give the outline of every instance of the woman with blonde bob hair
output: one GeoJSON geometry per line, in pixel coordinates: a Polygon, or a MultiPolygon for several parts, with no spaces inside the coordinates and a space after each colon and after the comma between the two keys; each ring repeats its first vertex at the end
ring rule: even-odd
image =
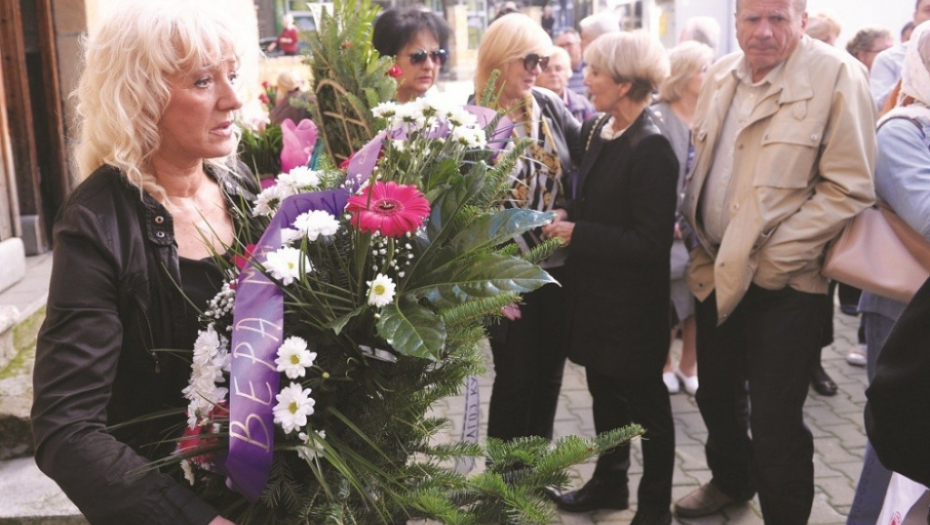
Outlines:
{"type": "MultiPolygon", "coordinates": [[[[491,88],[498,97],[495,109],[505,109],[514,126],[508,149],[514,147],[515,141],[527,137],[534,139],[524,151],[511,174],[511,188],[504,206],[549,212],[566,201],[571,188],[569,177],[573,167],[573,159],[580,160],[579,124],[554,92],[534,86],[538,77],[548,64],[547,52],[552,46],[550,38],[540,26],[525,15],[514,13],[503,16],[491,24],[479,47],[475,91],[480,97],[494,69],[501,73],[491,88]]],[[[496,375],[491,396],[488,424],[488,436],[504,440],[532,436],[551,438],[566,355],[565,292],[560,285],[550,284],[524,296],[522,304],[510,306],[503,311],[507,319],[492,328],[490,339],[496,375]]],[[[560,250],[542,262],[542,266],[558,281],[563,281],[565,252],[560,250]]],[[[541,231],[535,230],[513,239],[524,252],[542,243],[541,231]]]]}
{"type": "Polygon", "coordinates": [[[37,341],[32,418],[38,466],[61,486],[91,524],[230,525],[215,509],[178,483],[179,475],[148,467],[150,462],[171,454],[186,422],[184,390],[190,376],[190,362],[163,350],[191,351],[198,334],[198,313],[205,310],[226,279],[214,256],[225,253],[247,224],[232,214],[232,204],[256,192],[256,183],[235,160],[237,137],[233,114],[243,105],[235,87],[240,57],[244,52],[237,29],[212,6],[175,0],[121,3],[84,44],[84,68],[76,94],[79,138],[75,156],[82,180],[60,211],[54,230],[55,246],[46,317],[37,341]]]}
{"type": "MultiPolygon", "coordinates": [[[[558,219],[543,229],[546,236],[559,237],[568,244],[569,322],[569,359],[585,367],[596,432],[603,433],[636,422],[646,428],[643,450],[643,474],[638,489],[638,506],[632,525],[668,525],[671,521],[670,509],[674,458],[674,428],[668,393],[662,381],[662,370],[667,356],[670,300],[669,269],[675,217],[678,160],[649,106],[652,93],[668,74],[669,64],[664,48],[656,38],[640,31],[602,35],[584,51],[587,65],[585,83],[595,108],[604,116],[586,122],[581,133],[587,146],[573,201],[564,209],[557,210],[558,219]]],[[[557,505],[566,512],[588,512],[601,509],[625,510],[629,503],[629,445],[600,455],[592,478],[580,489],[560,496],[557,505]]]]}
{"type": "MultiPolygon", "coordinates": [[[[706,72],[714,58],[714,50],[708,46],[695,41],[685,41],[669,51],[670,75],[660,86],[658,101],[652,109],[661,122],[663,131],[675,151],[679,164],[678,195],[682,195],[686,186],[686,177],[690,170],[689,159],[693,158],[693,148],[691,142],[691,132],[697,100],[706,72]]],[[[676,322],[673,332],[680,326],[682,333],[682,350],[678,365],[673,367],[670,355],[666,364],[663,379],[670,393],[677,393],[680,389],[679,380],[688,394],[694,395],[698,387],[696,368],[696,325],[694,315],[694,298],[684,282],[684,268],[688,261],[688,251],[685,238],[689,233],[689,229],[676,208],[676,227],[671,256],[671,299],[676,322]]]]}

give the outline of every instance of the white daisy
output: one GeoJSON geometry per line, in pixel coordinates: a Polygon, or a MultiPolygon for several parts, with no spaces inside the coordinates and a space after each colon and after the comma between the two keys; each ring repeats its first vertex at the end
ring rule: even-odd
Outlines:
{"type": "Polygon", "coordinates": [[[396,113],[398,105],[396,103],[388,101],[389,102],[383,102],[379,104],[372,109],[372,113],[375,117],[387,119],[391,119],[396,113]]]}
{"type": "Polygon", "coordinates": [[[312,415],[314,411],[315,400],[310,397],[311,389],[303,389],[299,383],[291,383],[282,389],[276,396],[278,403],[273,410],[275,423],[280,424],[286,434],[307,426],[307,416],[312,415]]]}
{"type": "Polygon", "coordinates": [[[256,199],[252,212],[254,216],[265,216],[273,214],[277,209],[283,199],[287,195],[282,195],[279,186],[275,185],[263,190],[256,199]]]}
{"type": "Polygon", "coordinates": [[[327,212],[322,210],[315,210],[300,214],[295,220],[293,224],[296,230],[306,235],[310,242],[315,241],[321,236],[331,236],[336,234],[340,226],[339,222],[334,216],[327,212]]]}
{"type": "Polygon", "coordinates": [[[300,457],[309,463],[313,461],[315,457],[323,452],[324,448],[320,442],[326,438],[326,431],[315,431],[311,434],[301,432],[297,435],[303,444],[297,446],[297,452],[300,457]]]}
{"type": "Polygon", "coordinates": [[[306,368],[312,366],[317,354],[309,351],[308,346],[306,341],[299,337],[293,336],[287,338],[278,349],[278,356],[275,362],[277,365],[277,371],[284,372],[287,377],[291,379],[295,379],[305,376],[306,372],[306,368]]]}
{"type": "Polygon", "coordinates": [[[388,276],[378,273],[373,281],[368,281],[369,289],[368,304],[378,307],[382,307],[391,303],[394,298],[396,285],[388,276]]]}
{"type": "Polygon", "coordinates": [[[300,249],[286,246],[268,254],[264,266],[272,277],[281,281],[285,286],[289,285],[299,278],[301,271],[308,274],[313,270],[309,259],[300,249]]]}
{"type": "Polygon", "coordinates": [[[284,191],[290,195],[296,194],[316,189],[320,183],[320,178],[317,173],[306,166],[297,166],[292,169],[286,174],[280,174],[277,178],[277,185],[283,187],[284,191]]]}

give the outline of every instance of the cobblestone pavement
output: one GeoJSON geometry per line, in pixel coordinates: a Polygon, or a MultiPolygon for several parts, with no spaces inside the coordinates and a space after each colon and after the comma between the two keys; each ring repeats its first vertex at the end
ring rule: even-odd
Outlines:
{"type": "MultiPolygon", "coordinates": [[[[834,397],[823,397],[811,391],[805,406],[805,420],[813,434],[815,442],[815,498],[809,524],[845,524],[860,472],[866,439],[862,415],[865,404],[866,373],[864,368],[849,366],[844,356],[856,343],[857,317],[843,315],[837,307],[834,318],[835,342],[824,350],[821,357],[824,367],[840,388],[834,397]]],[[[674,475],[673,502],[711,479],[703,449],[706,436],[706,429],[693,398],[681,393],[671,397],[676,430],[676,466],[674,475]]],[[[556,437],[573,434],[592,436],[594,432],[590,398],[582,368],[569,364],[566,369],[555,425],[556,437]]],[[[757,497],[747,505],[726,508],[721,514],[701,519],[680,519],[677,523],[689,525],[753,525],[762,523],[757,497]]],[[[561,523],[565,525],[587,525],[591,524],[622,525],[630,522],[635,512],[628,510],[620,512],[601,512],[579,515],[561,514],[561,523]]],[[[451,436],[459,436],[463,404],[463,398],[452,398],[437,407],[437,412],[446,414],[452,422],[451,436]]],[[[438,91],[450,100],[464,101],[472,91],[470,80],[440,82],[438,91]]],[[[638,443],[633,444],[633,464],[630,472],[631,504],[635,504],[635,489],[642,471],[638,443]]],[[[482,417],[486,420],[493,370],[480,379],[482,408],[482,417]]],[[[577,467],[573,472],[575,487],[579,487],[593,473],[594,461],[577,467]]]]}
{"type": "MultiPolygon", "coordinates": [[[[860,471],[866,439],[862,414],[866,399],[864,393],[866,382],[865,369],[848,365],[844,359],[846,352],[855,345],[858,319],[839,313],[838,308],[834,319],[835,343],[823,350],[822,360],[825,368],[838,385],[839,391],[835,397],[823,397],[811,391],[805,406],[805,421],[813,433],[815,444],[815,498],[809,524],[845,524],[860,471]]],[[[707,433],[694,399],[683,393],[671,396],[676,432],[676,463],[674,475],[673,501],[687,494],[701,484],[710,480],[710,472],[706,464],[703,446],[707,433]]],[[[588,436],[594,435],[590,396],[587,390],[583,368],[568,363],[566,370],[555,425],[555,437],[573,434],[588,436]]],[[[748,525],[763,524],[757,497],[747,505],[728,507],[720,514],[700,519],[679,519],[677,523],[688,525],[748,525]]],[[[560,522],[564,525],[624,525],[630,522],[635,512],[628,510],[619,512],[598,512],[590,514],[560,514],[560,522]]],[[[450,436],[459,436],[464,399],[460,397],[448,399],[436,407],[436,413],[448,416],[451,422],[450,436]]],[[[635,511],[635,494],[642,471],[640,445],[634,442],[630,474],[631,502],[635,511]]],[[[482,416],[485,421],[494,371],[490,370],[480,379],[482,416]]],[[[594,465],[592,461],[573,469],[573,486],[578,487],[592,475],[594,465]]]]}

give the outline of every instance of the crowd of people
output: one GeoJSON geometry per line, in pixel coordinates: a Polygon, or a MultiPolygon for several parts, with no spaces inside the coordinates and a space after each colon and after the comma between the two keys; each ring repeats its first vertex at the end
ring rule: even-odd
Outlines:
{"type": "MultiPolygon", "coordinates": [[[[562,246],[540,264],[557,280],[503,309],[503,321],[489,330],[495,375],[488,417],[488,436],[505,440],[534,436],[551,437],[566,359],[584,366],[597,433],[639,422],[646,430],[634,525],[668,525],[673,517],[703,517],[758,496],[766,524],[807,524],[814,497],[813,440],[801,413],[810,385],[829,386],[820,374],[820,350],[829,338],[833,300],[821,269],[825,247],[852,217],[875,202],[876,194],[921,234],[930,238],[928,167],[930,163],[930,0],[917,0],[911,40],[896,44],[885,29],[864,29],[850,39],[846,51],[832,47],[842,27],[831,17],[807,15],[806,0],[737,0],[735,17],[738,51],[718,59],[719,26],[709,17],[688,21],[679,45],[668,51],[649,33],[623,31],[615,13],[599,13],[557,33],[518,12],[501,13],[483,35],[478,51],[472,104],[486,91],[497,95],[492,105],[514,123],[508,148],[523,147],[504,206],[552,213],[552,223],[512,240],[524,252],[552,238],[562,246]],[[671,496],[676,437],[669,396],[681,388],[695,397],[707,429],[705,452],[712,479],[673,504],[671,496]],[[677,364],[670,357],[670,342],[680,335],[683,347],[677,364]]],[[[211,9],[189,12],[154,2],[121,12],[88,40],[78,98],[77,161],[85,179],[59,215],[47,317],[38,340],[33,414],[37,465],[59,483],[92,523],[230,524],[215,509],[155,469],[126,477],[166,451],[146,449],[172,421],[108,430],[108,426],[143,415],[154,406],[180,406],[188,371],[155,349],[193,347],[197,315],[222,282],[209,256],[229,245],[244,219],[230,214],[230,200],[257,192],[235,159],[233,116],[242,104],[234,84],[242,49],[232,24],[211,9]],[[139,43],[127,53],[126,39],[139,43]]],[[[396,101],[407,103],[432,89],[448,54],[449,29],[440,16],[421,9],[391,9],[373,26],[373,46],[398,66],[396,101]]],[[[629,507],[630,446],[602,454],[590,479],[579,489],[550,495],[562,511],[581,512],[629,507]]],[[[859,301],[863,346],[849,362],[868,365],[869,376],[904,304],[865,291],[859,301]]],[[[869,446],[849,524],[876,523],[891,476],[869,446]]],[[[299,79],[281,81],[284,98],[300,95],[299,79]]]]}

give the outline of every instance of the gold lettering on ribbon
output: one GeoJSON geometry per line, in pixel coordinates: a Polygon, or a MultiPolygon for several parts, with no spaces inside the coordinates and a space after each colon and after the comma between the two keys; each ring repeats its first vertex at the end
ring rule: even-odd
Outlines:
{"type": "Polygon", "coordinates": [[[234,347],[232,354],[232,358],[235,359],[242,357],[250,359],[253,364],[260,363],[276,373],[277,369],[273,363],[270,363],[256,356],[254,349],[250,343],[246,342],[240,342],[234,347]],[[247,347],[248,352],[239,352],[242,347],[247,347]]]}
{"type": "Polygon", "coordinates": [[[280,338],[270,332],[266,332],[266,325],[275,331],[275,333],[280,333],[282,330],[282,326],[261,318],[248,318],[238,321],[235,326],[234,330],[252,331],[261,334],[262,337],[271,339],[275,342],[280,342],[280,338]],[[257,323],[257,327],[249,325],[245,323],[257,323]]]}
{"type": "Polygon", "coordinates": [[[274,395],[272,392],[272,388],[270,384],[266,382],[264,383],[268,392],[268,397],[267,401],[257,396],[255,390],[254,384],[250,381],[248,381],[250,389],[250,393],[246,393],[240,390],[237,378],[233,378],[233,384],[235,392],[235,395],[246,398],[269,407],[274,400],[274,395]]]}
{"type": "Polygon", "coordinates": [[[260,285],[270,285],[274,286],[275,284],[261,274],[258,269],[250,265],[248,265],[241,270],[241,282],[246,283],[260,285]]]}
{"type": "Polygon", "coordinates": [[[266,452],[270,451],[269,438],[270,434],[263,420],[259,415],[252,413],[246,419],[244,424],[237,421],[230,421],[230,428],[229,432],[231,438],[235,438],[250,444],[260,447],[266,452]],[[251,431],[249,428],[249,422],[254,419],[258,421],[264,434],[265,442],[258,441],[252,437],[251,431]],[[241,429],[242,433],[237,432],[241,429]]]}

